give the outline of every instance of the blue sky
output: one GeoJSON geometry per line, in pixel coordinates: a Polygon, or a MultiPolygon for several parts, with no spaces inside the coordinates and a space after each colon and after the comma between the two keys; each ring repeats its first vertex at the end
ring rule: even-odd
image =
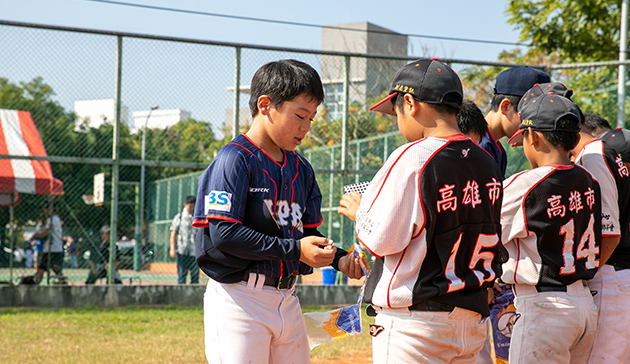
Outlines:
{"type": "MultiPolygon", "coordinates": [[[[369,0],[265,1],[156,0],[150,1],[120,0],[124,2],[236,16],[322,25],[367,21],[400,33],[513,42],[518,41],[518,35],[507,22],[504,14],[505,0],[458,1],[452,0],[434,1],[414,0],[406,2],[389,2],[369,0]]],[[[294,26],[139,8],[81,0],[0,0],[0,20],[218,41],[319,50],[321,42],[321,30],[317,28],[294,26]]],[[[182,108],[192,112],[192,116],[219,125],[233,96],[224,89],[233,82],[233,49],[200,47],[160,42],[130,40],[125,43],[123,66],[123,101],[132,111],[145,110],[155,102],[162,108],[182,108]]],[[[0,76],[14,82],[27,81],[39,75],[53,87],[61,104],[71,111],[74,99],[112,98],[114,87],[113,75],[115,38],[28,30],[10,27],[0,27],[0,45],[4,50],[0,56],[0,76]],[[20,49],[15,54],[6,49],[20,49]]],[[[462,59],[494,61],[502,50],[514,48],[510,46],[414,38],[410,38],[410,54],[462,59]]],[[[284,55],[244,50],[242,84],[248,84],[254,71],[265,62],[284,55]]],[[[297,56],[308,62],[314,58],[309,56],[297,56]]],[[[247,96],[241,98],[241,105],[246,106],[247,96]]]]}

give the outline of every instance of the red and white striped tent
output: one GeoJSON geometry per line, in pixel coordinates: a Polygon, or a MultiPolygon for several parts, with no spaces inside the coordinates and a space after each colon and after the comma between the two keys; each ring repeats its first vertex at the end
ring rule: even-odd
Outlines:
{"type": "MultiPolygon", "coordinates": [[[[14,192],[43,195],[63,195],[63,182],[53,177],[49,161],[36,160],[0,158],[0,192],[5,194],[14,192]]],[[[43,143],[30,112],[14,110],[0,110],[0,155],[21,156],[31,156],[46,157],[46,153],[43,143]]]]}

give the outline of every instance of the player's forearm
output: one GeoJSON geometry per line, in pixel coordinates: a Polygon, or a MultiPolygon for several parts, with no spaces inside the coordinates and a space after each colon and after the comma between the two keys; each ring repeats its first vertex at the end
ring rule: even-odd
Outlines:
{"type": "Polygon", "coordinates": [[[600,254],[599,267],[601,267],[606,263],[613,253],[620,241],[620,237],[602,237],[601,249],[600,254]]]}
{"type": "Polygon", "coordinates": [[[274,260],[297,261],[300,259],[300,244],[298,240],[287,238],[281,238],[269,236],[258,232],[238,223],[219,220],[209,220],[209,231],[212,243],[214,247],[226,253],[243,259],[254,260],[274,260]]]}

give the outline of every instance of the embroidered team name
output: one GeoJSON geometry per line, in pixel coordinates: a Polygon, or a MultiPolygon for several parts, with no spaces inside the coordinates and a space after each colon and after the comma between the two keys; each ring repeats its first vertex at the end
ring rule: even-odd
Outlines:
{"type": "Polygon", "coordinates": [[[249,192],[253,193],[262,192],[267,193],[269,192],[269,188],[261,188],[263,187],[258,188],[250,187],[249,190],[249,192]]]}
{"type": "Polygon", "coordinates": [[[532,120],[524,119],[523,119],[521,123],[523,125],[533,125],[533,121],[532,120]]]}
{"type": "MultiPolygon", "coordinates": [[[[551,197],[547,199],[549,206],[547,209],[548,216],[550,219],[557,216],[564,217],[566,213],[567,207],[562,201],[563,195],[551,195],[551,197]]],[[[577,212],[583,209],[584,207],[582,203],[582,197],[579,191],[570,191],[568,199],[569,203],[569,211],[577,212]]],[[[592,210],[592,207],[595,203],[595,198],[594,191],[590,187],[584,193],[586,205],[592,210]]]]}
{"type": "Polygon", "coordinates": [[[394,88],[394,90],[401,92],[407,93],[414,94],[414,89],[410,87],[399,84],[397,84],[394,88]]]}
{"type": "Polygon", "coordinates": [[[229,212],[232,206],[231,201],[232,194],[224,191],[217,191],[213,190],[208,194],[204,196],[204,205],[206,213],[209,213],[209,211],[220,211],[229,212]]]}
{"type": "MultiPolygon", "coordinates": [[[[438,213],[449,210],[453,212],[457,210],[459,201],[463,206],[469,206],[474,209],[475,207],[483,202],[478,182],[474,180],[468,180],[466,184],[461,190],[463,195],[460,202],[454,191],[458,190],[455,184],[452,185],[446,184],[438,190],[439,195],[441,199],[437,201],[437,211],[438,213]]],[[[492,178],[492,182],[485,183],[488,192],[487,196],[493,205],[501,197],[502,187],[502,183],[494,178],[492,178]]]]}

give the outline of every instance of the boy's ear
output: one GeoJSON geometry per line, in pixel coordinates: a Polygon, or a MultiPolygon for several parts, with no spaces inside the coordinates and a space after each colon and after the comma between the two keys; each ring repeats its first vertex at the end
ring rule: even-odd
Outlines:
{"type": "Polygon", "coordinates": [[[415,116],[419,109],[419,105],[416,101],[411,94],[405,94],[404,97],[405,102],[403,107],[409,110],[411,116],[415,116]]]}
{"type": "Polygon", "coordinates": [[[507,115],[513,108],[514,110],[514,105],[506,98],[505,98],[500,102],[499,107],[499,109],[503,115],[507,115]]]}
{"type": "Polygon", "coordinates": [[[258,98],[257,105],[259,112],[263,115],[268,115],[269,111],[269,110],[272,105],[271,99],[266,95],[263,95],[258,98]]]}
{"type": "Polygon", "coordinates": [[[528,134],[530,137],[530,144],[532,145],[536,145],[534,144],[538,143],[540,137],[537,131],[534,130],[530,127],[528,127],[528,134]]]}

